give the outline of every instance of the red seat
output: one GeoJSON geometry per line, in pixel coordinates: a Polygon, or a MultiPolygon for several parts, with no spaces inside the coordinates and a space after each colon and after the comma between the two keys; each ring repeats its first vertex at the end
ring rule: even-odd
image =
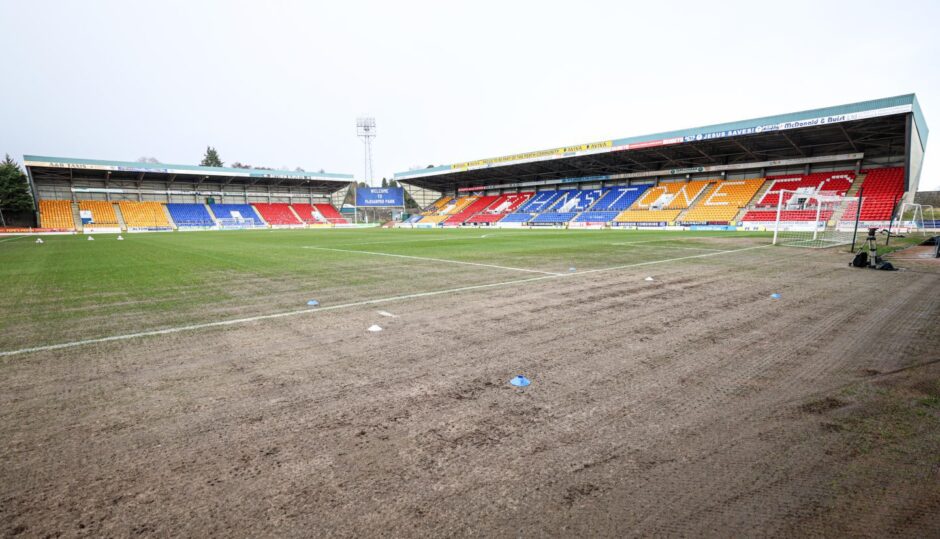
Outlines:
{"type": "Polygon", "coordinates": [[[303,224],[291,210],[289,204],[283,203],[255,203],[253,205],[260,215],[268,224],[275,225],[298,225],[303,224]]]}
{"type": "Polygon", "coordinates": [[[348,224],[348,221],[341,215],[337,209],[330,204],[324,204],[314,204],[314,206],[327,221],[334,224],[348,224]]]}
{"type": "Polygon", "coordinates": [[[445,225],[450,225],[454,226],[462,224],[475,214],[484,210],[488,207],[500,197],[496,195],[490,196],[482,196],[468,206],[463,210],[456,214],[447,218],[443,223],[445,225]]]}
{"type": "Polygon", "coordinates": [[[896,167],[870,170],[863,181],[861,189],[862,197],[862,207],[859,219],[863,221],[890,221],[896,202],[904,192],[903,183],[904,167],[896,167]]]}
{"type": "MultiPolygon", "coordinates": [[[[830,192],[843,196],[850,188],[855,178],[854,171],[838,171],[833,172],[814,173],[806,175],[771,176],[766,179],[773,182],[768,190],[756,205],[760,207],[765,206],[776,208],[781,190],[793,191],[803,188],[811,188],[818,192],[830,192]]],[[[788,201],[789,195],[784,201],[788,201]]]]}
{"type": "Polygon", "coordinates": [[[494,223],[500,220],[508,214],[511,213],[531,198],[535,194],[532,192],[524,192],[520,193],[515,193],[505,194],[498,197],[488,205],[485,209],[466,219],[466,224],[479,224],[494,223]]]}

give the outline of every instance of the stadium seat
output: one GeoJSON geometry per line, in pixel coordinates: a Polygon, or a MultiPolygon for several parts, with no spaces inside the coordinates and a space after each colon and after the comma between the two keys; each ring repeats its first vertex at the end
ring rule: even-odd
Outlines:
{"type": "Polygon", "coordinates": [[[232,219],[236,220],[245,219],[253,219],[255,225],[262,225],[263,221],[249,204],[225,204],[218,203],[208,205],[217,219],[232,219]]]}
{"type": "Polygon", "coordinates": [[[657,185],[649,185],[645,190],[641,196],[637,197],[635,201],[629,208],[631,210],[648,210],[652,208],[663,209],[687,183],[685,182],[670,182],[657,185]]]}
{"type": "MultiPolygon", "coordinates": [[[[897,203],[904,192],[903,182],[904,178],[904,167],[889,168],[875,169],[868,171],[861,185],[862,195],[862,208],[859,216],[860,221],[889,221],[897,203]]],[[[846,214],[854,215],[855,209],[846,210],[846,214]]]]}
{"type": "MultiPolygon", "coordinates": [[[[846,170],[831,172],[821,172],[802,175],[770,176],[766,179],[770,184],[766,192],[755,205],[755,209],[747,211],[742,218],[742,222],[758,222],[770,224],[776,222],[776,211],[783,190],[790,191],[804,191],[810,193],[824,193],[844,196],[855,181],[855,172],[846,170]]],[[[782,209],[780,216],[781,221],[792,221],[799,222],[816,220],[816,210],[808,209],[782,209]]],[[[820,212],[820,220],[827,220],[832,217],[833,211],[825,209],[820,212]]],[[[793,193],[787,193],[783,200],[785,207],[793,193]]]]}
{"type": "Polygon", "coordinates": [[[432,215],[437,214],[439,210],[449,203],[454,198],[449,196],[443,196],[429,206],[423,209],[421,213],[423,215],[432,215]]]}
{"type": "MultiPolygon", "coordinates": [[[[816,220],[817,215],[817,211],[813,209],[808,209],[804,210],[782,210],[780,217],[781,221],[794,222],[812,222],[816,220]]],[[[741,220],[745,222],[762,222],[772,224],[776,221],[777,210],[752,210],[747,212],[741,220]]],[[[821,210],[819,214],[820,221],[827,221],[834,213],[830,210],[821,210]]]]}
{"type": "Polygon", "coordinates": [[[504,216],[498,223],[526,223],[531,220],[534,214],[522,212],[515,212],[504,216]]]}
{"type": "Polygon", "coordinates": [[[438,212],[443,215],[455,215],[461,212],[475,202],[480,197],[474,196],[464,196],[453,200],[444,206],[438,212]]]}
{"type": "Polygon", "coordinates": [[[422,213],[424,217],[418,222],[424,224],[437,224],[442,223],[451,217],[461,213],[477,200],[479,197],[472,195],[457,198],[447,197],[443,197],[422,213]]]}
{"type": "Polygon", "coordinates": [[[577,216],[579,212],[545,212],[540,214],[539,214],[533,219],[528,222],[531,224],[560,224],[569,222],[577,216]]]}
{"type": "Polygon", "coordinates": [[[433,215],[423,216],[419,223],[422,224],[439,224],[445,220],[450,216],[445,214],[446,215],[433,215]]]}
{"type": "Polygon", "coordinates": [[[204,204],[186,203],[168,203],[166,206],[175,224],[179,227],[210,227],[216,224],[212,217],[209,213],[204,204]]]}
{"type": "Polygon", "coordinates": [[[733,220],[742,208],[746,207],[765,181],[762,177],[757,179],[737,180],[719,180],[714,182],[696,204],[683,215],[680,220],[684,223],[705,223],[724,224],[733,220]]]}
{"type": "Polygon", "coordinates": [[[318,212],[329,222],[333,224],[349,224],[348,220],[331,204],[325,203],[312,204],[318,212]]]}
{"type": "Polygon", "coordinates": [[[594,189],[592,190],[569,190],[561,191],[561,194],[546,211],[561,213],[578,213],[591,207],[609,193],[609,189],[594,189]]]}
{"type": "Polygon", "coordinates": [[[114,207],[114,203],[110,201],[92,200],[83,200],[79,202],[79,210],[91,211],[94,226],[109,226],[116,227],[120,225],[114,207]]]}
{"type": "Polygon", "coordinates": [[[484,210],[488,207],[500,197],[495,195],[489,196],[481,196],[468,205],[461,211],[452,215],[442,222],[444,225],[455,226],[462,224],[474,215],[484,210]]]}
{"type": "Polygon", "coordinates": [[[539,213],[550,208],[557,199],[575,190],[562,190],[560,191],[544,191],[536,193],[526,202],[519,207],[515,212],[524,213],[539,213]]]}
{"type": "Polygon", "coordinates": [[[640,186],[616,186],[611,188],[604,197],[599,200],[590,210],[596,212],[600,212],[613,211],[615,214],[627,209],[645,192],[648,186],[642,185],[640,186]]]}
{"type": "Polygon", "coordinates": [[[306,203],[293,203],[289,205],[299,217],[303,223],[310,224],[322,224],[326,222],[320,213],[316,210],[312,204],[306,203]]]}
{"type": "Polygon", "coordinates": [[[777,207],[781,190],[795,191],[800,189],[844,195],[851,187],[855,179],[855,174],[852,170],[815,173],[805,175],[770,176],[766,179],[772,182],[765,194],[757,203],[756,207],[777,207]]]}
{"type": "Polygon", "coordinates": [[[685,183],[675,192],[671,201],[665,205],[663,209],[688,209],[692,204],[712,182],[712,180],[697,180],[685,183]]]}
{"type": "Polygon", "coordinates": [[[171,226],[168,220],[162,204],[158,202],[149,202],[119,201],[118,205],[124,220],[126,227],[151,228],[167,228],[171,226]]]}
{"type": "Polygon", "coordinates": [[[581,223],[592,223],[596,224],[601,223],[607,223],[615,219],[619,212],[617,211],[587,211],[578,215],[574,222],[581,223]]]}
{"type": "Polygon", "coordinates": [[[268,224],[273,225],[301,225],[301,222],[291,209],[290,205],[286,203],[253,203],[255,209],[268,224]]]}
{"type": "Polygon", "coordinates": [[[670,224],[674,222],[682,210],[658,210],[633,209],[626,210],[617,215],[613,222],[616,223],[629,223],[640,222],[644,223],[659,222],[670,224]]]}
{"type": "Polygon", "coordinates": [[[534,192],[524,192],[520,193],[512,193],[501,195],[484,210],[469,218],[465,223],[472,224],[477,224],[494,223],[500,221],[505,215],[513,212],[533,196],[534,192]]]}
{"type": "Polygon", "coordinates": [[[75,230],[75,225],[71,201],[65,200],[39,200],[40,224],[42,228],[75,230]]]}

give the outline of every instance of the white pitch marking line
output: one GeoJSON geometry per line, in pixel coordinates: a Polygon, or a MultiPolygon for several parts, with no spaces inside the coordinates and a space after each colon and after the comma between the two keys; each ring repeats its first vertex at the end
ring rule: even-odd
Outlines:
{"type": "Polygon", "coordinates": [[[20,239],[27,237],[28,236],[13,236],[13,237],[2,239],[0,239],[0,243],[20,239]]]}
{"type": "Polygon", "coordinates": [[[484,267],[549,275],[561,275],[558,273],[524,268],[520,268],[481,263],[424,257],[368,251],[342,249],[323,247],[306,247],[304,248],[338,252],[391,257],[410,259],[425,261],[466,265],[484,267]]]}
{"type": "Polygon", "coordinates": [[[28,353],[72,348],[85,345],[125,340],[141,337],[165,335],[206,328],[230,326],[264,320],[276,319],[305,314],[316,314],[321,312],[414,299],[485,289],[585,274],[616,270],[714,256],[768,247],[772,245],[763,245],[739,249],[644,262],[590,270],[573,273],[552,274],[479,285],[474,285],[441,290],[408,294],[316,308],[290,311],[250,317],[183,326],[77,341],[5,351],[0,351],[0,357],[6,357],[28,353]]]}
{"type": "Polygon", "coordinates": [[[638,267],[667,262],[671,262],[699,258],[714,256],[718,255],[771,247],[772,245],[768,244],[731,250],[711,252],[707,253],[676,258],[650,261],[610,267],[594,269],[577,272],[577,274],[583,274],[609,271],[634,267],[638,267]]]}
{"type": "Polygon", "coordinates": [[[701,251],[710,251],[723,252],[727,250],[710,248],[694,247],[685,246],[663,245],[636,244],[627,242],[627,243],[620,242],[622,243],[612,243],[609,245],[620,246],[625,246],[634,245],[637,247],[664,248],[673,249],[696,250],[701,251]]]}
{"type": "MultiPolygon", "coordinates": [[[[440,238],[423,238],[396,240],[392,240],[365,242],[345,242],[334,244],[345,246],[374,245],[408,243],[434,241],[466,241],[485,238],[514,237],[524,236],[529,233],[492,232],[481,236],[456,234],[440,238]]],[[[310,246],[311,249],[319,246],[310,246]]],[[[441,233],[449,232],[448,230],[441,233]]]]}

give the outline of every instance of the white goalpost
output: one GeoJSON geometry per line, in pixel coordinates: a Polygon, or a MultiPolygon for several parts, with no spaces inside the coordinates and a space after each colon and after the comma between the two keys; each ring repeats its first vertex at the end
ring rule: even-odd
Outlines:
{"type": "Polygon", "coordinates": [[[928,205],[904,202],[901,206],[898,212],[897,216],[889,230],[891,234],[913,233],[919,231],[925,236],[927,235],[927,229],[925,226],[925,209],[929,209],[929,214],[933,216],[934,210],[933,205],[928,205]]]}
{"type": "Polygon", "coordinates": [[[774,225],[773,244],[797,247],[824,248],[851,244],[856,235],[856,224],[861,211],[862,201],[859,197],[841,195],[835,192],[817,192],[811,189],[781,190],[779,194],[774,225]]]}

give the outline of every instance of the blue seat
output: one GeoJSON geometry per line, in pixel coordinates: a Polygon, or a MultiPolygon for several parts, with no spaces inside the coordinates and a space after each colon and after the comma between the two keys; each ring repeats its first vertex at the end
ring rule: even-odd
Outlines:
{"type": "Polygon", "coordinates": [[[566,223],[572,220],[577,214],[577,212],[548,212],[537,215],[534,219],[529,222],[531,223],[566,223]]]}
{"type": "Polygon", "coordinates": [[[526,223],[532,218],[532,214],[528,213],[517,212],[509,214],[498,222],[502,223],[526,223]]]}
{"type": "Polygon", "coordinates": [[[562,191],[562,193],[548,210],[562,213],[567,212],[581,212],[586,210],[603,198],[609,191],[609,189],[593,189],[589,190],[580,190],[562,191]]]}
{"type": "Polygon", "coordinates": [[[616,186],[611,188],[609,192],[592,207],[590,211],[614,211],[619,212],[627,209],[648,189],[649,185],[640,185],[638,186],[616,186]]]}
{"type": "Polygon", "coordinates": [[[618,211],[589,211],[581,214],[575,219],[575,222],[605,223],[612,221],[619,213],[618,211]]]}
{"type": "Polygon", "coordinates": [[[233,219],[235,218],[232,212],[236,212],[244,219],[254,219],[256,224],[263,223],[261,219],[256,213],[252,206],[248,204],[209,204],[214,215],[219,219],[233,219]]]}
{"type": "Polygon", "coordinates": [[[198,227],[212,226],[216,224],[203,204],[183,203],[168,203],[166,206],[173,220],[178,227],[185,227],[189,226],[198,227]]]}
{"type": "Polygon", "coordinates": [[[516,213],[539,213],[548,209],[562,196],[576,190],[565,190],[561,191],[547,191],[539,192],[519,208],[517,209],[516,213]]]}

